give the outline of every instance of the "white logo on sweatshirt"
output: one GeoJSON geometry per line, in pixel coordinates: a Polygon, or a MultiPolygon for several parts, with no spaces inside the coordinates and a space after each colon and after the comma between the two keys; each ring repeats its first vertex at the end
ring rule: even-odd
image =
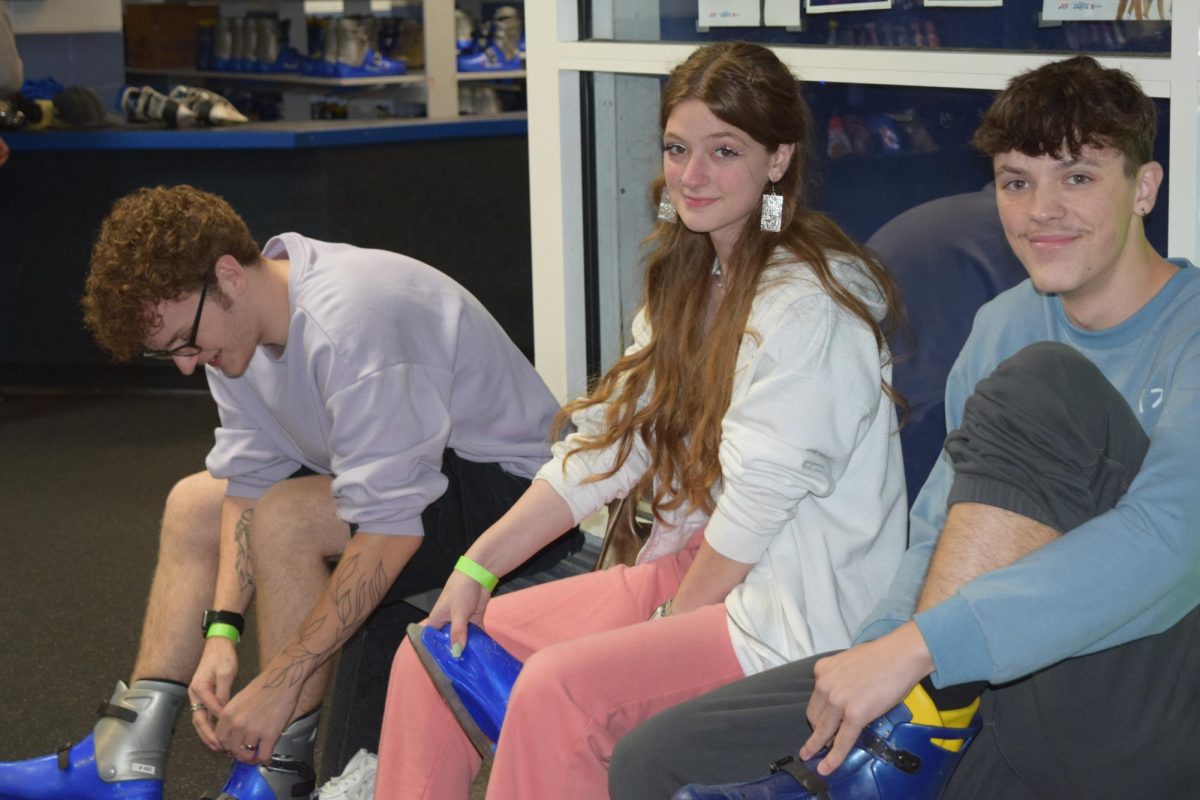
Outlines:
{"type": "Polygon", "coordinates": [[[1139,398],[1138,409],[1138,413],[1144,413],[1146,409],[1145,404],[1147,394],[1151,396],[1150,409],[1157,409],[1163,401],[1164,388],[1151,388],[1143,391],[1139,398]]]}

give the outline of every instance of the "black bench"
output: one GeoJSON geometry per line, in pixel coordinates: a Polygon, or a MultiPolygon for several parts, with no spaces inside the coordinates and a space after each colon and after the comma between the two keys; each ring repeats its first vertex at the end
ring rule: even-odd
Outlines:
{"type": "MultiPolygon", "coordinates": [[[[362,747],[376,753],[392,659],[410,624],[420,621],[428,615],[441,590],[439,586],[427,591],[401,598],[387,598],[342,648],[336,667],[336,672],[322,715],[322,753],[320,774],[326,779],[340,774],[351,757],[362,747]]],[[[601,538],[586,534],[576,539],[565,556],[539,562],[536,558],[497,587],[496,595],[557,579],[590,572],[596,566],[601,547],[601,538]]]]}

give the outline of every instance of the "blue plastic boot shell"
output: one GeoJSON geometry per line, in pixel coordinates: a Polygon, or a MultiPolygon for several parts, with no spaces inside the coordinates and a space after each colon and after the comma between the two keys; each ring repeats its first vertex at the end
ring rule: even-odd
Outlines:
{"type": "Polygon", "coordinates": [[[525,63],[518,55],[507,60],[498,48],[490,46],[483,50],[473,53],[457,56],[457,71],[464,72],[512,71],[525,69],[525,63]]]}
{"type": "Polygon", "coordinates": [[[22,761],[0,763],[0,800],[161,800],[163,795],[162,780],[154,779],[106,782],[101,779],[97,769],[93,738],[90,733],[84,740],[70,747],[64,770],[59,768],[59,756],[55,754],[22,761]]]}
{"type": "Polygon", "coordinates": [[[350,65],[340,62],[335,65],[335,76],[342,78],[392,76],[407,74],[407,61],[389,58],[372,48],[367,48],[362,64],[350,65]]]}
{"type": "MultiPolygon", "coordinates": [[[[967,728],[946,728],[913,723],[908,708],[902,703],[867,726],[841,766],[823,781],[827,788],[827,800],[937,800],[967,747],[981,728],[981,716],[977,713],[967,728]],[[963,739],[963,745],[956,753],[931,743],[933,739],[963,739]]],[[[788,771],[780,771],[751,782],[719,785],[691,784],[680,789],[671,800],[814,800],[823,796],[806,789],[788,771]]],[[[824,751],[803,764],[814,776],[824,751]]]]}
{"type": "Polygon", "coordinates": [[[476,625],[468,624],[468,647],[456,659],[450,651],[449,625],[440,629],[411,625],[408,633],[418,657],[475,747],[486,761],[492,759],[513,686],[523,665],[476,625]]]}
{"type": "Polygon", "coordinates": [[[260,766],[235,762],[229,776],[218,797],[222,800],[277,800],[274,792],[260,772],[260,766]]]}

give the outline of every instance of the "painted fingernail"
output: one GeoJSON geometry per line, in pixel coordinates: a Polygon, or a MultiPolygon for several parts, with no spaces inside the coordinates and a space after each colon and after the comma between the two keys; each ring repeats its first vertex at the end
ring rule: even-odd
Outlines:
{"type": "Polygon", "coordinates": [[[456,659],[461,658],[461,654],[465,648],[464,643],[454,642],[451,647],[451,653],[452,657],[456,659]]]}

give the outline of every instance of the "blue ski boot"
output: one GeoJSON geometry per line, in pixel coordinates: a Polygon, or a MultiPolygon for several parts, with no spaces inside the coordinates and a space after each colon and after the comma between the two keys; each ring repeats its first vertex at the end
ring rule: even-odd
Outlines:
{"type": "Polygon", "coordinates": [[[350,16],[339,17],[336,24],[337,50],[336,77],[345,78],[391,76],[406,74],[408,65],[404,62],[386,57],[378,49],[378,37],[373,18],[350,16]]]}
{"type": "Polygon", "coordinates": [[[408,635],[419,659],[485,763],[492,760],[512,689],[523,665],[482,630],[473,624],[468,624],[468,646],[458,658],[452,654],[448,625],[440,629],[415,625],[409,625],[408,635]]]}
{"type": "Polygon", "coordinates": [[[672,800],[936,800],[941,794],[967,746],[981,728],[981,719],[977,711],[967,727],[939,727],[913,723],[910,709],[902,703],[867,726],[841,766],[828,776],[822,776],[815,770],[826,751],[806,761],[786,757],[772,764],[768,775],[750,782],[718,785],[689,784],[677,791],[672,800]],[[937,741],[961,743],[955,751],[939,745],[937,741]]]}
{"type": "Polygon", "coordinates": [[[136,680],[131,689],[119,681],[111,699],[100,707],[101,717],[90,734],[77,744],[63,746],[54,754],[17,762],[0,763],[0,800],[161,800],[168,743],[177,714],[186,696],[186,689],[181,685],[157,680],[136,680]]]}
{"type": "Polygon", "coordinates": [[[315,741],[319,716],[319,708],[292,722],[282,733],[274,748],[270,764],[265,766],[234,762],[229,777],[219,793],[205,796],[202,800],[309,800],[316,796],[316,773],[313,766],[315,741]]]}
{"type": "Polygon", "coordinates": [[[487,28],[488,32],[486,43],[481,47],[464,52],[460,38],[457,60],[457,68],[461,72],[512,71],[525,69],[523,50],[520,45],[523,36],[521,19],[517,10],[512,6],[500,6],[487,28]]]}

